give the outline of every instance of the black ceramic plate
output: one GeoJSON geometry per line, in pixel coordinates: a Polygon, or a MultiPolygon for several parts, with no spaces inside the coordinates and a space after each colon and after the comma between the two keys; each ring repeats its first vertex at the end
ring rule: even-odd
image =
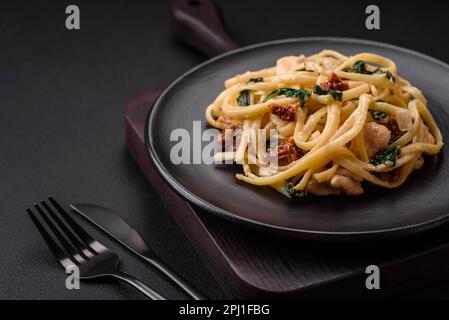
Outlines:
{"type": "Polygon", "coordinates": [[[333,49],[348,55],[364,52],[377,53],[393,59],[397,64],[400,75],[422,90],[427,98],[430,109],[442,131],[444,138],[448,137],[449,66],[432,58],[412,51],[389,45],[368,41],[333,38],[306,38],[271,42],[240,49],[208,61],[177,79],[157,100],[147,121],[147,145],[149,153],[161,174],[174,190],[191,202],[209,212],[262,229],[279,233],[284,235],[327,240],[380,239],[414,233],[436,227],[447,221],[449,217],[449,162],[443,155],[427,157],[425,166],[412,174],[403,186],[393,190],[374,187],[365,188],[365,195],[357,197],[310,197],[300,201],[290,200],[267,187],[256,187],[237,181],[234,176],[240,169],[235,166],[222,166],[201,164],[189,165],[174,165],[170,160],[170,149],[176,142],[170,142],[170,133],[177,128],[184,128],[192,135],[192,120],[201,121],[202,130],[208,127],[204,118],[204,109],[223,89],[224,80],[236,74],[251,70],[256,70],[274,65],[277,58],[287,55],[311,54],[326,49],[333,49]]]}

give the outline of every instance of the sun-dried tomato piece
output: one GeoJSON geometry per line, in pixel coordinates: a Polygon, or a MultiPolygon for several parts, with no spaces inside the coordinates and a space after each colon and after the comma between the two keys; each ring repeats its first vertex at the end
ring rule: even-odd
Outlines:
{"type": "Polygon", "coordinates": [[[238,147],[240,144],[241,138],[241,134],[242,130],[240,129],[225,129],[227,130],[222,130],[222,131],[218,138],[218,142],[222,144],[223,150],[224,151],[236,151],[238,147]],[[232,145],[232,150],[231,147],[231,143],[232,145]]]}
{"type": "Polygon", "coordinates": [[[336,90],[341,91],[348,90],[349,88],[348,84],[343,83],[338,77],[335,73],[332,73],[331,77],[329,80],[329,81],[319,84],[320,87],[325,90],[336,90]]]}
{"type": "Polygon", "coordinates": [[[278,160],[278,165],[281,166],[285,166],[289,164],[294,161],[298,160],[302,155],[302,153],[300,149],[296,146],[292,138],[283,142],[277,146],[275,150],[278,160]]]}
{"type": "Polygon", "coordinates": [[[280,106],[276,104],[273,104],[269,105],[269,109],[270,109],[272,113],[278,116],[283,120],[288,121],[295,121],[296,119],[296,111],[299,105],[299,102],[296,103],[287,105],[288,106],[280,106]]]}
{"type": "Polygon", "coordinates": [[[406,133],[405,132],[400,130],[397,123],[396,119],[392,116],[389,116],[387,121],[385,124],[386,127],[390,130],[392,135],[395,136],[401,136],[406,133]]]}

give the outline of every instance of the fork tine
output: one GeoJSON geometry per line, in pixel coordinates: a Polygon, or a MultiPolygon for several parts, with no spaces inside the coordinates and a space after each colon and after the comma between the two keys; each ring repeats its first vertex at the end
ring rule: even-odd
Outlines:
{"type": "Polygon", "coordinates": [[[71,258],[72,258],[79,264],[80,264],[86,261],[85,260],[80,254],[78,250],[67,239],[67,236],[64,236],[54,223],[49,217],[40,207],[38,204],[34,204],[35,209],[36,209],[50,229],[55,236],[59,241],[71,258]]]}
{"type": "Polygon", "coordinates": [[[96,254],[90,246],[77,236],[75,232],[68,227],[63,221],[55,212],[45,201],[41,201],[41,204],[44,208],[51,216],[56,223],[62,230],[63,233],[69,238],[72,243],[78,250],[85,259],[88,259],[92,257],[96,254]]]}
{"type": "Polygon", "coordinates": [[[92,252],[98,254],[105,251],[108,251],[108,249],[98,241],[94,239],[85,231],[81,227],[59,204],[52,196],[49,196],[48,199],[57,210],[62,218],[66,221],[78,236],[88,247],[92,252]]]}
{"type": "Polygon", "coordinates": [[[72,265],[76,265],[76,263],[65,253],[61,247],[61,245],[56,242],[47,231],[35,215],[30,208],[25,208],[32,221],[36,227],[55,257],[62,266],[66,269],[72,265]]]}

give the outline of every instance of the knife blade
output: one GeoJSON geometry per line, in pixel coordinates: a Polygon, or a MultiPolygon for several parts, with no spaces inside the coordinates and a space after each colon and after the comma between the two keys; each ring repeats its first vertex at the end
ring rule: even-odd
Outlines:
{"type": "Polygon", "coordinates": [[[157,269],[195,300],[204,300],[205,298],[201,293],[180,276],[174,272],[171,268],[156,256],[144,240],[135,229],[130,226],[122,217],[110,209],[94,204],[70,204],[71,210],[84,218],[142,259],[157,269]]]}

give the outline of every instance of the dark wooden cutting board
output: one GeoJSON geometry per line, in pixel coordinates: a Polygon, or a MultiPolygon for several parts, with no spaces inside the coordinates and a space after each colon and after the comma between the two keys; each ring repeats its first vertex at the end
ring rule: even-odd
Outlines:
{"type": "Polygon", "coordinates": [[[340,297],[383,297],[449,277],[449,243],[447,235],[447,228],[410,238],[380,243],[324,243],[281,238],[257,232],[212,215],[193,206],[185,201],[173,191],[158,174],[147,154],[144,142],[144,128],[147,115],[160,90],[152,90],[144,93],[130,102],[125,110],[127,143],[130,152],[152,185],[156,189],[169,212],[182,228],[224,290],[232,297],[244,299],[259,298],[340,297]],[[380,269],[380,290],[366,290],[365,281],[368,276],[365,272],[367,265],[377,265],[380,269]]]}

